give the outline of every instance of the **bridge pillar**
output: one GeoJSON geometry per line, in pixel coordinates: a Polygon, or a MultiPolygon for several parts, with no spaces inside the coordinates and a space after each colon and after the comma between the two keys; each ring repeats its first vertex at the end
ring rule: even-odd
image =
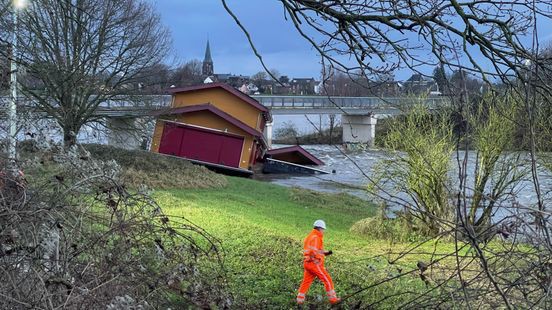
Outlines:
{"type": "Polygon", "coordinates": [[[375,134],[375,130],[377,119],[370,114],[368,115],[359,115],[343,114],[341,120],[342,125],[343,129],[343,143],[347,144],[351,143],[355,144],[359,143],[362,144],[366,144],[370,146],[374,146],[375,134]]]}
{"type": "Polygon", "coordinates": [[[264,134],[268,145],[268,148],[271,149],[272,147],[273,126],[273,122],[267,122],[265,126],[264,134]]]}
{"type": "Polygon", "coordinates": [[[142,141],[142,139],[136,124],[136,118],[112,118],[107,118],[107,126],[108,132],[107,136],[108,144],[120,148],[127,149],[131,150],[140,148],[142,141]]]}

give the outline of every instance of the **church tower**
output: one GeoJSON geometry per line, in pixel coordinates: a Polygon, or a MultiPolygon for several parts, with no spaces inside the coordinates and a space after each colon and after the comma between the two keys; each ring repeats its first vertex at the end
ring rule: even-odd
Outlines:
{"type": "Polygon", "coordinates": [[[205,53],[205,57],[203,61],[202,68],[202,72],[203,76],[211,76],[214,74],[214,70],[213,61],[211,56],[210,45],[208,40],[205,53]]]}

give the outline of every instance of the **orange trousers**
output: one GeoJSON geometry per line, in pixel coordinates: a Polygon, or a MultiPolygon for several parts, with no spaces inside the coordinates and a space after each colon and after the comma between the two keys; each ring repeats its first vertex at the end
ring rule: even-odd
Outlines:
{"type": "Polygon", "coordinates": [[[330,276],[322,263],[308,262],[304,262],[304,274],[303,279],[298,292],[297,299],[297,303],[303,303],[306,295],[313,281],[317,278],[323,283],[327,294],[327,296],[330,302],[333,303],[338,301],[335,291],[333,282],[331,276],[330,276]]]}

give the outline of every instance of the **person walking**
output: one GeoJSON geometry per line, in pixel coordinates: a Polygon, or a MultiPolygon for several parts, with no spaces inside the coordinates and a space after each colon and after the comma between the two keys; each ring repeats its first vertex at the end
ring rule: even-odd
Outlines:
{"type": "Polygon", "coordinates": [[[324,266],[325,257],[332,254],[332,251],[325,251],[323,245],[323,238],[326,227],[324,220],[316,220],[314,223],[314,228],[304,240],[304,251],[303,249],[304,260],[303,264],[304,270],[304,276],[298,292],[297,299],[297,304],[303,304],[307,293],[314,279],[317,278],[323,283],[330,303],[335,304],[340,302],[340,300],[337,296],[335,291],[333,282],[331,277],[324,266]]]}

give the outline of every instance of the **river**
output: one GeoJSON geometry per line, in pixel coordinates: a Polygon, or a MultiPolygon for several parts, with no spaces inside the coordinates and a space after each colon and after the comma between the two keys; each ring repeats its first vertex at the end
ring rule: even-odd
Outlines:
{"type": "MultiPolygon", "coordinates": [[[[326,163],[321,169],[332,173],[325,175],[307,175],[303,176],[281,175],[265,175],[260,178],[273,183],[291,187],[299,187],[317,191],[338,193],[345,192],[366,199],[371,199],[365,189],[369,182],[369,178],[374,175],[375,166],[383,160],[389,158],[389,153],[382,150],[372,149],[361,151],[344,151],[341,146],[319,145],[302,146],[308,151],[326,163]]],[[[531,206],[536,204],[537,197],[529,175],[514,188],[515,200],[523,206],[531,206]]],[[[552,175],[547,171],[541,169],[539,173],[542,192],[552,192],[552,175]]],[[[468,165],[468,179],[473,178],[475,163],[475,153],[470,151],[468,165]]],[[[457,170],[457,162],[455,158],[451,158],[453,169],[451,179],[458,175],[457,170]]],[[[528,158],[525,166],[529,167],[528,158]]],[[[281,147],[277,145],[273,147],[281,147]]]]}

